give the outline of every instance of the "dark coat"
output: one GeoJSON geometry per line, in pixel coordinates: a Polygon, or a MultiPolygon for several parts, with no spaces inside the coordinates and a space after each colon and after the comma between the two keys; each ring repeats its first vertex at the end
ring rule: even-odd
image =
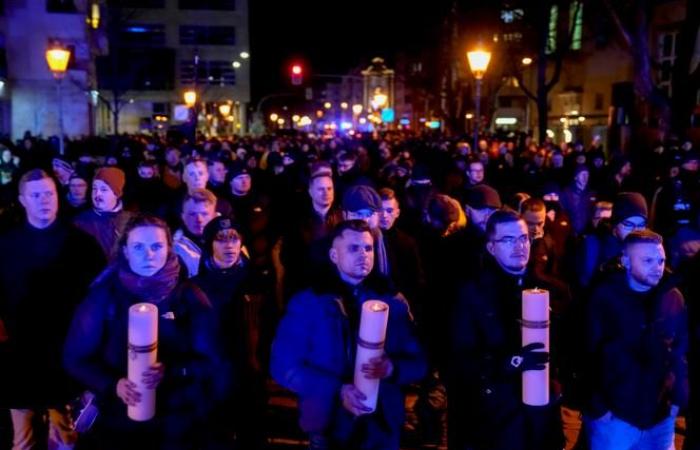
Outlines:
{"type": "Polygon", "coordinates": [[[647,429],[668,418],[671,403],[682,407],[687,403],[688,381],[686,354],[688,347],[688,335],[687,314],[682,294],[674,287],[663,281],[650,291],[642,293],[630,289],[624,272],[619,272],[608,277],[594,288],[587,310],[587,329],[588,377],[591,394],[588,409],[590,417],[597,418],[610,411],[617,417],[641,429],[647,429]]]}
{"type": "Polygon", "coordinates": [[[5,324],[10,340],[0,345],[0,405],[15,408],[29,408],[65,405],[73,392],[62,367],[61,354],[63,344],[74,310],[84,296],[93,279],[105,264],[104,256],[94,239],[71,225],[58,221],[42,231],[27,224],[10,231],[0,239],[0,318],[5,324]]]}
{"type": "Polygon", "coordinates": [[[107,260],[112,259],[116,250],[116,245],[127,223],[133,215],[133,213],[122,210],[118,212],[98,212],[93,207],[77,215],[74,220],[74,224],[83,231],[92,236],[100,245],[107,260]]]}
{"type": "Polygon", "coordinates": [[[520,326],[522,289],[535,287],[535,281],[528,275],[519,276],[511,275],[502,270],[492,258],[488,257],[478,276],[462,285],[452,317],[451,336],[451,363],[448,390],[450,401],[450,423],[454,424],[451,448],[500,449],[517,449],[538,450],[562,448],[557,404],[553,400],[548,407],[527,407],[522,404],[521,372],[512,369],[509,362],[521,349],[521,331],[520,326]]]}
{"type": "MultiPolygon", "coordinates": [[[[230,369],[221,356],[221,350],[214,338],[211,307],[201,290],[187,282],[175,288],[169,296],[157,304],[159,311],[158,334],[158,361],[165,365],[165,375],[157,390],[157,407],[156,418],[145,425],[162,443],[164,439],[192,439],[197,421],[205,418],[213,400],[221,395],[230,377],[230,369]]],[[[116,395],[116,382],[127,375],[128,307],[142,301],[123,286],[115,270],[101,276],[75,313],[63,354],[65,368],[77,381],[97,395],[101,413],[98,429],[108,429],[112,436],[119,436],[123,443],[132,443],[135,431],[141,426],[126,417],[126,407],[116,395]]]]}

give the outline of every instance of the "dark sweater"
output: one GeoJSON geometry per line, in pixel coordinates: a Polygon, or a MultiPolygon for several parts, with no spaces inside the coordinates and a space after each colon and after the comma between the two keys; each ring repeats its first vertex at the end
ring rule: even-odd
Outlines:
{"type": "Polygon", "coordinates": [[[55,406],[66,402],[72,394],[61,364],[61,349],[74,310],[85,294],[90,283],[104,265],[104,258],[97,243],[88,235],[68,224],[58,221],[42,231],[27,224],[12,230],[0,239],[0,317],[5,323],[9,337],[8,341],[0,346],[0,405],[16,408],[25,408],[55,406]]]}

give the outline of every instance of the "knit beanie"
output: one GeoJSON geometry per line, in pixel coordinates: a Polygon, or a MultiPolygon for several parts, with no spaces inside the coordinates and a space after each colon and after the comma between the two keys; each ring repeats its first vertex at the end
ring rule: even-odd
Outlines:
{"type": "Polygon", "coordinates": [[[618,194],[615,199],[613,205],[613,210],[611,220],[612,224],[615,225],[631,217],[638,216],[648,219],[648,212],[645,198],[640,193],[634,192],[624,192],[618,194]]]}
{"type": "Polygon", "coordinates": [[[494,209],[501,209],[502,204],[499,193],[493,188],[487,185],[478,185],[466,190],[465,203],[472,208],[477,210],[489,208],[494,209]]]}
{"type": "Polygon", "coordinates": [[[107,184],[116,196],[120,198],[123,194],[123,190],[125,183],[125,174],[121,169],[114,167],[102,167],[95,172],[94,180],[100,180],[107,184]]]}

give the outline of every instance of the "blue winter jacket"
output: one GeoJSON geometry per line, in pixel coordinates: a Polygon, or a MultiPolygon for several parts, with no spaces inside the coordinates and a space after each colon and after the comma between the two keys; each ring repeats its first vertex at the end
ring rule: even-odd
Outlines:
{"type": "MultiPolygon", "coordinates": [[[[275,381],[299,395],[300,427],[307,433],[335,433],[334,424],[343,408],[340,398],[340,389],[343,384],[352,383],[354,366],[355,342],[358,330],[351,330],[350,320],[339,293],[308,289],[297,294],[291,300],[285,315],[279,325],[272,349],[271,372],[275,381]]],[[[354,292],[359,304],[371,299],[386,301],[390,309],[385,349],[394,366],[393,376],[381,381],[377,409],[373,414],[381,414],[393,433],[399,433],[404,420],[404,397],[401,387],[421,379],[426,372],[427,362],[415,334],[411,316],[407,303],[399,296],[381,295],[361,284],[354,292]]]]}

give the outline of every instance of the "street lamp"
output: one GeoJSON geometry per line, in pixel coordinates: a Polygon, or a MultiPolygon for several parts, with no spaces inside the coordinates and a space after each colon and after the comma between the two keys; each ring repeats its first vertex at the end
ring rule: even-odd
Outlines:
{"type": "Polygon", "coordinates": [[[60,134],[59,141],[59,152],[62,156],[64,153],[64,139],[63,116],[61,81],[65,75],[70,57],[71,54],[69,50],[58,47],[51,47],[46,52],[46,59],[50,70],[56,80],[58,104],[59,110],[59,130],[60,134]]]}
{"type": "Polygon", "coordinates": [[[482,49],[478,49],[473,51],[467,52],[467,57],[470,68],[476,80],[475,110],[474,143],[473,149],[477,149],[478,142],[480,119],[481,83],[490,61],[491,53],[482,49]]]}
{"type": "Polygon", "coordinates": [[[279,118],[278,114],[274,113],[271,113],[269,117],[271,122],[277,122],[278,118],[279,118]]]}
{"type": "Polygon", "coordinates": [[[193,90],[188,90],[184,92],[183,97],[185,104],[190,108],[194,107],[197,101],[197,93],[193,90]]]}
{"type": "Polygon", "coordinates": [[[220,114],[225,117],[229,116],[229,115],[231,112],[231,105],[227,103],[222,103],[224,104],[219,105],[218,109],[219,109],[220,114]]]}
{"type": "Polygon", "coordinates": [[[194,144],[196,140],[196,134],[198,118],[198,114],[196,110],[197,97],[197,92],[193,89],[189,89],[183,93],[183,98],[186,105],[188,107],[191,118],[192,124],[192,130],[191,134],[192,144],[194,144]]]}
{"type": "Polygon", "coordinates": [[[352,110],[354,114],[359,116],[362,113],[363,109],[363,105],[361,104],[355,104],[352,106],[352,110]]]}

